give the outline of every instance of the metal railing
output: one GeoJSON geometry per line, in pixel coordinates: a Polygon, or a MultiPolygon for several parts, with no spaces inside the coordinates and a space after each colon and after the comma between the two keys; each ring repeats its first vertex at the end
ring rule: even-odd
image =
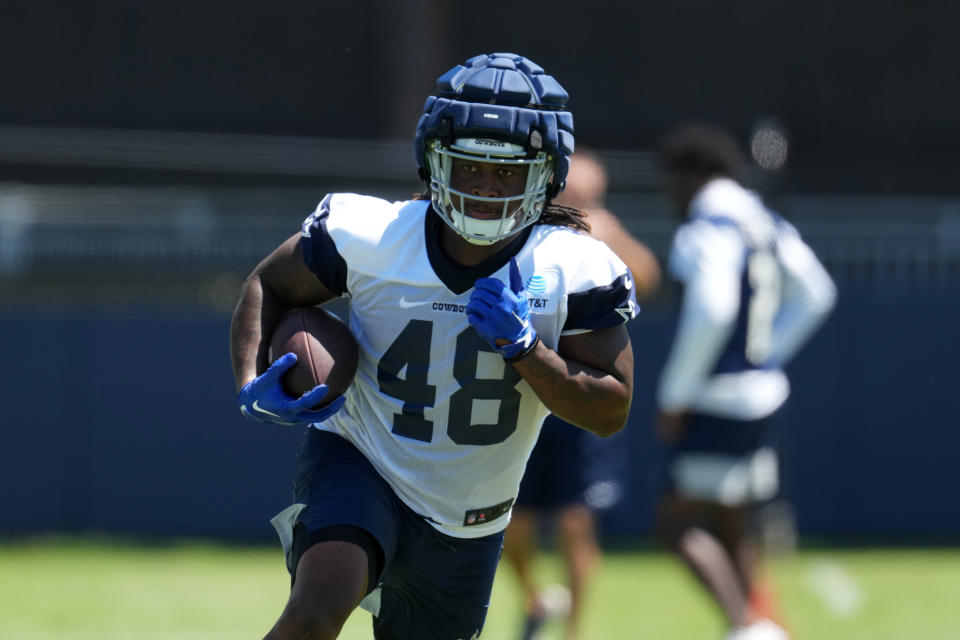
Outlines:
{"type": "MultiPolygon", "coordinates": [[[[49,291],[137,290],[140,294],[208,289],[211,282],[233,288],[267,252],[295,231],[326,190],[341,190],[340,184],[391,199],[403,199],[419,188],[408,143],[124,131],[59,130],[47,128],[0,127],[0,162],[88,166],[310,177],[312,186],[215,186],[198,181],[183,186],[109,186],[0,183],[0,297],[20,296],[39,288],[49,291]]],[[[960,198],[841,197],[780,194],[776,208],[793,221],[839,282],[852,285],[922,288],[960,288],[960,198]]],[[[656,174],[650,153],[602,152],[610,168],[609,207],[665,261],[674,225],[656,191],[656,174]]]]}

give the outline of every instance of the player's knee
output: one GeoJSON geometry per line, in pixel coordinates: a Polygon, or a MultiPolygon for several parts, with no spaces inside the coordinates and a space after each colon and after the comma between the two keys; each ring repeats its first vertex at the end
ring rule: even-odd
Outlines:
{"type": "Polygon", "coordinates": [[[336,639],[342,625],[334,622],[321,614],[309,613],[303,615],[286,615],[282,618],[275,631],[280,633],[273,633],[264,640],[331,640],[336,639]]]}
{"type": "Polygon", "coordinates": [[[702,528],[694,526],[688,526],[677,532],[676,539],[676,548],[681,552],[687,554],[694,554],[705,547],[716,545],[716,542],[712,535],[702,528]]]}
{"type": "Polygon", "coordinates": [[[277,628],[281,633],[275,636],[267,636],[271,640],[301,639],[306,640],[331,640],[337,637],[350,612],[336,610],[324,606],[324,602],[308,598],[292,596],[278,623],[277,628]]]}

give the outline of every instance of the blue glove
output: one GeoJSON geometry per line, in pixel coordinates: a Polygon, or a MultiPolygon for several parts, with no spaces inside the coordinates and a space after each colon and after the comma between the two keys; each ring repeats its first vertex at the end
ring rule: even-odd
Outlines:
{"type": "Polygon", "coordinates": [[[299,398],[293,398],[284,391],[280,383],[280,377],[296,363],[298,357],[293,353],[287,353],[278,358],[264,373],[242,387],[238,397],[239,408],[244,415],[257,421],[285,425],[294,425],[300,423],[312,423],[324,421],[336,413],[345,404],[345,396],[338,397],[327,406],[319,410],[309,409],[321,402],[328,392],[327,386],[322,384],[305,393],[299,398]]]}
{"type": "Polygon", "coordinates": [[[468,321],[485,340],[508,361],[515,361],[527,355],[535,348],[539,338],[530,320],[529,305],[516,259],[512,257],[509,268],[510,287],[496,278],[482,278],[475,281],[474,290],[466,307],[468,321]],[[497,339],[506,340],[507,344],[497,345],[497,339]]]}

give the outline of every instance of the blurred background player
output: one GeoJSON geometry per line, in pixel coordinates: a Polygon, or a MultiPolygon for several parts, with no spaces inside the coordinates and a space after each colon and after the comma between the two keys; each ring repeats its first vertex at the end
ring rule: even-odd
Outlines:
{"type": "MultiPolygon", "coordinates": [[[[578,639],[586,587],[600,557],[595,524],[595,511],[611,508],[622,494],[619,459],[625,453],[617,438],[600,439],[551,415],[546,421],[528,463],[504,542],[504,556],[513,569],[524,595],[525,622],[521,635],[522,640],[531,640],[548,618],[565,616],[565,640],[578,639]],[[554,584],[541,588],[534,575],[533,567],[540,535],[540,516],[550,516],[567,574],[568,587],[554,584]]],[[[631,268],[638,300],[648,297],[659,288],[661,275],[658,263],[652,252],[631,234],[605,205],[608,178],[606,168],[598,155],[580,146],[572,156],[566,186],[556,201],[584,212],[591,227],[591,235],[607,244],[631,268]]]]}
{"type": "Polygon", "coordinates": [[[834,283],[793,226],[765,207],[758,197],[739,183],[747,165],[735,139],[722,128],[703,123],[688,123],[664,134],[658,151],[666,192],[683,221],[674,238],[668,269],[684,288],[676,336],[659,382],[657,432],[667,446],[666,487],[658,509],[658,530],[665,543],[685,562],[722,611],[730,627],[728,640],[782,640],[789,637],[783,627],[751,608],[750,595],[761,557],[750,526],[753,507],[776,496],[780,485],[774,417],[789,396],[789,384],[783,368],[831,311],[836,295],[834,283]]]}

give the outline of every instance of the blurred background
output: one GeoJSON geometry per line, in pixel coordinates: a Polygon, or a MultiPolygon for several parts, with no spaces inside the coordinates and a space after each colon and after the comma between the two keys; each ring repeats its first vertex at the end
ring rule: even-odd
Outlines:
{"type": "MultiPolygon", "coordinates": [[[[591,7],[570,0],[489,6],[432,0],[327,2],[102,0],[96,3],[8,0],[0,4],[0,448],[0,535],[14,542],[39,533],[180,536],[273,544],[269,518],[287,504],[300,433],[245,421],[237,412],[227,344],[229,318],[243,279],[262,257],[293,232],[327,191],[355,191],[400,200],[420,190],[411,144],[417,117],[439,74],[479,52],[512,51],[534,59],[570,91],[578,143],[597,149],[612,174],[607,206],[665,261],[674,224],[659,191],[651,150],[661,132],[676,121],[697,116],[728,126],[754,154],[756,184],[775,208],[793,221],[836,279],[840,298],[832,317],[790,368],[793,386],[784,451],[784,496],[800,539],[835,545],[957,546],[960,541],[958,391],[960,301],[960,58],[955,33],[960,7],[941,3],[813,2],[613,2],[591,7]]],[[[672,331],[677,293],[667,286],[631,326],[637,366],[634,408],[623,438],[630,458],[627,497],[603,518],[604,540],[630,547],[649,543],[657,446],[652,433],[653,395],[672,331]]]]}

